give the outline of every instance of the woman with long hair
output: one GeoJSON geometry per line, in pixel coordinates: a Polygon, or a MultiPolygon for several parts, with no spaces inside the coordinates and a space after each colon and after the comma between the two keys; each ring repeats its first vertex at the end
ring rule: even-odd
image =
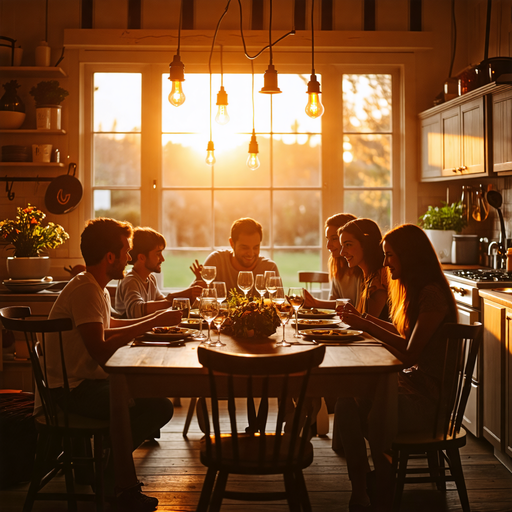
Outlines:
{"type": "Polygon", "coordinates": [[[360,218],[351,221],[338,229],[338,233],[341,247],[341,255],[345,260],[349,269],[359,268],[363,275],[363,285],[359,301],[352,306],[348,305],[347,311],[356,311],[362,314],[370,314],[376,317],[381,316],[386,319],[388,315],[387,302],[387,283],[386,274],[383,264],[384,256],[381,245],[382,235],[379,227],[372,219],[360,218]]]}
{"type": "MultiPolygon", "coordinates": [[[[439,395],[444,354],[444,338],[438,334],[445,322],[455,322],[457,318],[455,301],[436,254],[425,232],[416,225],[404,224],[388,232],[383,238],[384,262],[391,280],[389,286],[391,324],[369,315],[365,315],[346,307],[342,314],[342,320],[354,328],[363,330],[378,339],[409,368],[399,373],[398,404],[398,429],[399,433],[431,431],[435,418],[436,401],[439,395]]],[[[371,401],[348,398],[338,400],[337,409],[339,416],[338,426],[345,451],[352,488],[350,507],[352,511],[369,510],[369,498],[367,492],[367,474],[370,470],[367,458],[364,433],[368,436],[377,477],[377,496],[386,502],[386,494],[391,488],[391,467],[383,445],[371,434],[379,431],[379,417],[371,401]]]]}
{"type": "Polygon", "coordinates": [[[334,309],[336,298],[349,298],[353,304],[357,304],[359,300],[361,288],[361,280],[362,274],[359,268],[349,268],[340,253],[341,249],[338,233],[338,229],[357,217],[348,213],[338,213],[328,218],[325,222],[324,228],[327,248],[330,253],[328,263],[330,286],[330,291],[329,300],[325,300],[317,299],[305,290],[305,300],[304,307],[334,309]]]}

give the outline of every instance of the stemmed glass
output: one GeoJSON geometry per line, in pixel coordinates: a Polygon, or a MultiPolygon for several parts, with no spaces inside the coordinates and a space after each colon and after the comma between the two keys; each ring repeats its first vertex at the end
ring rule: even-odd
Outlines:
{"type": "Polygon", "coordinates": [[[257,274],[255,280],[255,289],[257,290],[261,297],[262,304],[264,300],[264,296],[266,292],[265,278],[263,274],[257,274]]]}
{"type": "Polygon", "coordinates": [[[184,319],[189,318],[190,314],[190,302],[188,298],[174,298],[173,301],[172,305],[172,309],[177,310],[181,310],[182,312],[182,319],[184,319]]]}
{"type": "Polygon", "coordinates": [[[217,299],[219,303],[219,306],[227,297],[227,291],[225,282],[213,282],[212,287],[212,288],[216,290],[217,295],[217,299]]]}
{"type": "Polygon", "coordinates": [[[207,287],[209,288],[211,282],[213,282],[216,276],[216,267],[214,266],[203,266],[201,270],[201,276],[206,283],[207,283],[207,287]]]}
{"type": "Polygon", "coordinates": [[[264,276],[265,282],[265,286],[269,294],[270,299],[272,299],[272,293],[269,288],[270,283],[270,279],[273,277],[275,277],[275,271],[265,271],[264,276]]]}
{"type": "Polygon", "coordinates": [[[238,275],[237,284],[240,289],[244,292],[245,298],[247,298],[247,293],[252,289],[254,282],[254,277],[252,271],[240,271],[238,275]]]}
{"type": "Polygon", "coordinates": [[[293,287],[289,289],[287,298],[294,310],[295,314],[295,333],[293,337],[300,338],[298,331],[298,311],[304,302],[304,297],[303,288],[297,287],[293,287]]]}
{"type": "Polygon", "coordinates": [[[207,321],[208,325],[208,338],[204,342],[204,344],[208,345],[212,344],[210,333],[211,329],[211,324],[214,319],[217,315],[219,311],[219,304],[216,297],[206,297],[202,296],[200,300],[200,306],[199,311],[202,318],[207,321]]]}
{"type": "MultiPolygon", "coordinates": [[[[199,297],[199,302],[202,297],[211,298],[217,300],[217,293],[215,289],[213,288],[204,288],[201,293],[201,297],[199,297]]],[[[203,341],[207,339],[206,335],[202,333],[202,322],[201,315],[200,313],[199,326],[199,333],[194,338],[203,341]]]]}
{"type": "Polygon", "coordinates": [[[293,309],[289,302],[287,301],[283,287],[277,287],[274,299],[272,299],[277,313],[283,328],[283,336],[282,340],[277,342],[275,346],[281,346],[285,347],[287,346],[291,346],[291,344],[285,340],[285,327],[289,320],[291,316],[293,309]]]}
{"type": "Polygon", "coordinates": [[[222,305],[221,306],[219,302],[219,310],[217,315],[213,321],[214,324],[218,330],[218,338],[216,342],[209,343],[211,347],[216,347],[225,346],[225,344],[221,342],[221,338],[220,337],[221,333],[221,329],[226,319],[230,317],[231,313],[230,309],[229,304],[222,305]]]}
{"type": "Polygon", "coordinates": [[[283,286],[282,284],[282,280],[281,278],[274,275],[269,277],[266,282],[266,288],[269,293],[271,300],[272,296],[276,293],[276,289],[283,286]]]}

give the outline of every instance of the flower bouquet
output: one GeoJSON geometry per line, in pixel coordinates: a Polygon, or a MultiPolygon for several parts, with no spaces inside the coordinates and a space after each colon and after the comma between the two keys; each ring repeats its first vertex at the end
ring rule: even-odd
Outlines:
{"type": "Polygon", "coordinates": [[[280,321],[273,304],[267,304],[252,299],[248,299],[234,290],[231,290],[228,302],[232,312],[230,325],[225,327],[226,333],[229,329],[231,335],[248,338],[256,336],[269,336],[275,333],[277,328],[281,325],[280,321]]]}

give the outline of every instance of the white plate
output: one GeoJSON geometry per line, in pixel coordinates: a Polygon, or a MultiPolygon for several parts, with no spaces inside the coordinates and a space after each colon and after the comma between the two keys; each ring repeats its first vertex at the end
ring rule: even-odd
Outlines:
{"type": "MultiPolygon", "coordinates": [[[[317,328],[338,327],[341,320],[327,319],[299,319],[298,324],[299,328],[317,328]]],[[[295,326],[295,321],[292,321],[292,325],[295,326]]]]}
{"type": "Polygon", "coordinates": [[[165,342],[185,339],[191,336],[195,330],[183,328],[179,328],[179,332],[164,332],[160,333],[158,332],[148,332],[136,338],[137,341],[142,341],[146,340],[151,341],[160,341],[165,342]]]}
{"type": "Polygon", "coordinates": [[[353,339],[364,333],[360,330],[340,329],[325,330],[321,329],[309,329],[298,331],[306,340],[326,340],[343,342],[347,340],[353,339]]]}
{"type": "Polygon", "coordinates": [[[300,309],[298,312],[298,318],[317,319],[327,319],[332,318],[336,316],[336,311],[328,309],[319,309],[316,308],[312,309],[300,309]]]}
{"type": "Polygon", "coordinates": [[[11,291],[15,293],[36,293],[52,286],[52,281],[36,280],[16,280],[8,279],[10,280],[3,281],[3,285],[11,291]]]}
{"type": "MultiPolygon", "coordinates": [[[[188,319],[183,319],[180,324],[180,326],[191,329],[199,329],[199,325],[200,319],[190,318],[188,319]]],[[[203,328],[207,328],[208,323],[204,320],[202,320],[202,324],[203,328]]]]}

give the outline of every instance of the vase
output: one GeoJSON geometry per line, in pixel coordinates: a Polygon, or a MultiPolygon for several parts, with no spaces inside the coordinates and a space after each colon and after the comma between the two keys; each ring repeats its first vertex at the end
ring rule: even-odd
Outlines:
{"type": "Polygon", "coordinates": [[[425,232],[430,240],[435,251],[441,263],[451,263],[452,259],[452,244],[453,236],[457,232],[453,230],[434,230],[426,229],[425,232]]]}
{"type": "Polygon", "coordinates": [[[36,126],[38,130],[61,130],[61,117],[62,105],[38,105],[36,108],[36,126]]]}
{"type": "Polygon", "coordinates": [[[26,279],[41,279],[49,274],[51,264],[49,256],[38,256],[36,257],[8,257],[6,261],[7,263],[7,270],[10,278],[15,280],[26,279]]]}

